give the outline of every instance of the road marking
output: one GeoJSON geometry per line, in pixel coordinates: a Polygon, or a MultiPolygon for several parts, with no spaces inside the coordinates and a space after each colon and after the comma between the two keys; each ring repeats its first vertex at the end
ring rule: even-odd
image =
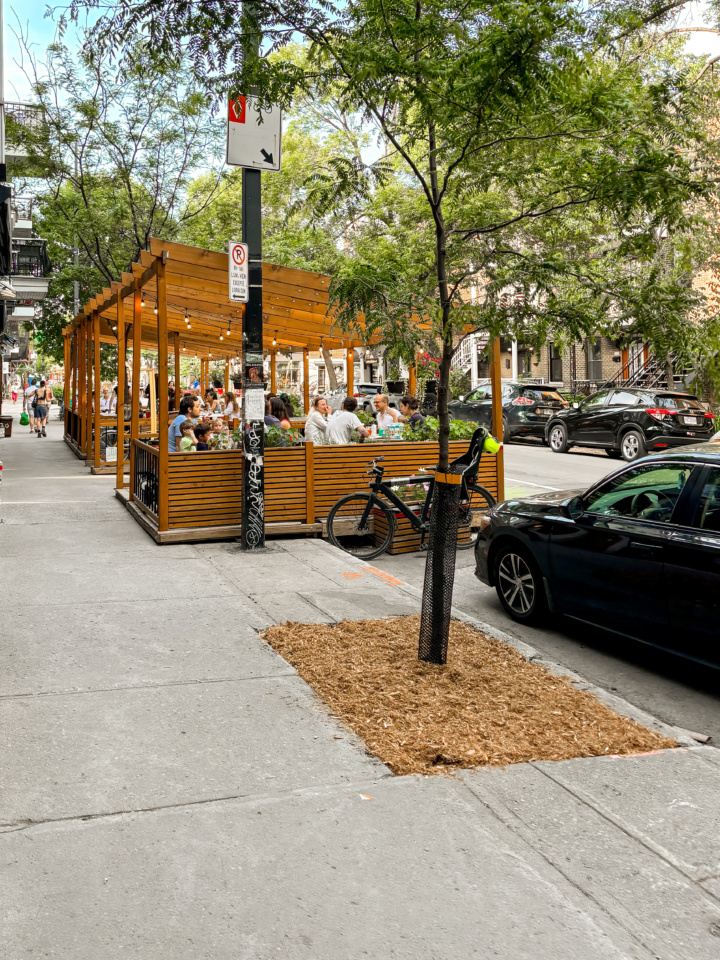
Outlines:
{"type": "Polygon", "coordinates": [[[505,481],[519,484],[523,484],[553,491],[559,491],[563,488],[557,488],[528,481],[509,477],[505,477],[505,481]]]}

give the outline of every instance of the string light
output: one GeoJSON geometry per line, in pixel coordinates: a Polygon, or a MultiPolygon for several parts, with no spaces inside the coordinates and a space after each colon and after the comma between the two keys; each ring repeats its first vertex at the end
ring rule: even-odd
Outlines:
{"type": "Polygon", "coordinates": [[[275,346],[277,345],[277,341],[276,337],[277,335],[277,331],[275,331],[275,335],[273,339],[272,345],[275,346]]]}
{"type": "Polygon", "coordinates": [[[222,334],[220,334],[219,339],[222,341],[224,339],[222,334]]]}
{"type": "Polygon", "coordinates": [[[141,296],[141,307],[144,307],[145,305],[144,291],[141,296]]]}

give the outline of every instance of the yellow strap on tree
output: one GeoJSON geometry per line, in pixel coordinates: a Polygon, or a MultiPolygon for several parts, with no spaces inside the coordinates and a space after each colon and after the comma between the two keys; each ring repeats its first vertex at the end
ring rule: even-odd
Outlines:
{"type": "Polygon", "coordinates": [[[462,475],[457,474],[441,473],[437,472],[435,475],[435,481],[440,483],[453,484],[462,484],[462,475]]]}

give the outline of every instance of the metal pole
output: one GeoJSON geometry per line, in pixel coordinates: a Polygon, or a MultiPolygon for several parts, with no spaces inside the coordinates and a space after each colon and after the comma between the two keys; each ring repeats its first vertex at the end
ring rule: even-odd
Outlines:
{"type": "MultiPolygon", "coordinates": [[[[76,317],[79,312],[80,305],[79,300],[79,282],[76,278],[73,282],[74,314],[76,317]]],[[[74,266],[77,268],[79,264],[79,249],[77,243],[77,236],[74,237],[73,258],[74,266]]],[[[76,182],[78,175],[78,159],[76,154],[74,160],[74,170],[76,182]]],[[[3,2],[0,0],[0,4],[3,2]]]]}
{"type": "MultiPolygon", "coordinates": [[[[265,547],[264,494],[264,391],[261,376],[252,378],[251,371],[262,371],[263,356],[262,240],[261,170],[242,168],[242,241],[248,245],[249,294],[244,317],[242,372],[243,380],[243,438],[244,460],[241,532],[241,549],[250,550],[265,547]]],[[[255,34],[245,38],[245,56],[255,57],[259,56],[259,37],[255,34]]],[[[257,91],[251,88],[251,95],[257,91]]]]}
{"type": "Polygon", "coordinates": [[[1,173],[0,180],[6,180],[7,176],[5,169],[5,112],[4,89],[4,5],[3,0],[0,0],[0,169],[1,173]]]}

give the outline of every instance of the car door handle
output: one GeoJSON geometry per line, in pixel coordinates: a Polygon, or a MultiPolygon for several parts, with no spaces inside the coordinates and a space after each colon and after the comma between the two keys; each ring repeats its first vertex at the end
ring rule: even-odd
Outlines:
{"type": "Polygon", "coordinates": [[[632,551],[647,555],[656,554],[661,552],[663,548],[662,545],[658,545],[632,541],[630,546],[632,551]]]}

